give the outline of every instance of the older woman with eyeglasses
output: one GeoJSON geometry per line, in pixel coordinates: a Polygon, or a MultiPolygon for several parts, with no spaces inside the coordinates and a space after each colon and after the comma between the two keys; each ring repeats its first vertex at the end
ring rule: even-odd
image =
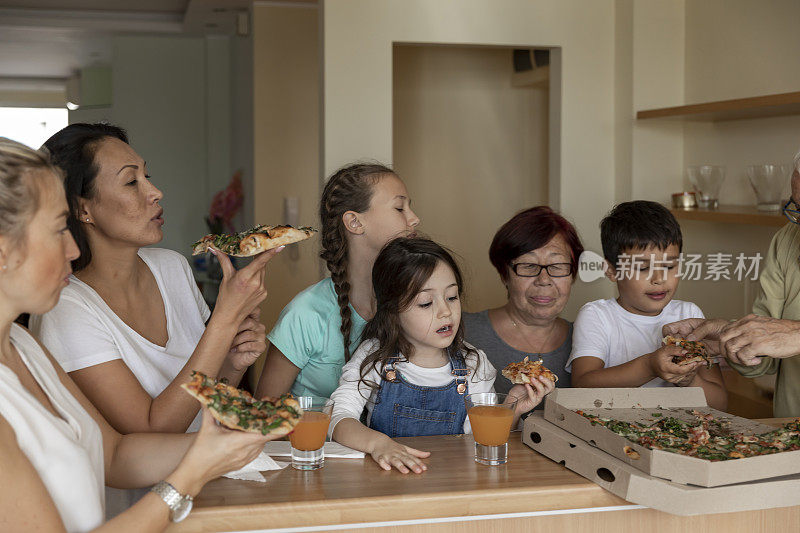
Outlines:
{"type": "Polygon", "coordinates": [[[800,417],[800,152],[794,157],[794,170],[791,177],[791,199],[784,207],[784,213],[790,222],[773,236],[759,279],[761,289],[753,305],[753,313],[735,321],[719,319],[688,319],[664,326],[664,334],[678,334],[693,340],[704,340],[711,351],[725,356],[733,368],[744,376],[753,378],[767,374],[778,374],[774,399],[774,417],[800,417]]]}
{"type": "MultiPolygon", "coordinates": [[[[564,369],[572,347],[572,323],[559,316],[568,301],[577,271],[579,257],[583,251],[583,247],[575,229],[569,221],[545,206],[538,206],[520,212],[503,225],[496,234],[490,247],[489,256],[507,290],[508,301],[501,307],[463,315],[465,338],[469,343],[485,351],[492,364],[500,370],[512,362],[521,361],[524,357],[539,358],[559,377],[557,387],[570,387],[570,375],[564,369]]],[[[500,379],[495,382],[496,391],[506,393],[512,385],[508,380],[500,379]]]]}

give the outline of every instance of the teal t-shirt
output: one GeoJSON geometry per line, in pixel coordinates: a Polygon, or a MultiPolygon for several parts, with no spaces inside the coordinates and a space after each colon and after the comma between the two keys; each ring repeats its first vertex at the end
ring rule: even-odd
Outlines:
{"type": "MultiPolygon", "coordinates": [[[[333,283],[330,278],[326,278],[307,288],[297,295],[282,311],[275,326],[267,336],[268,340],[286,356],[300,371],[291,389],[291,393],[296,396],[312,396],[328,398],[338,385],[344,363],[344,341],[340,330],[341,324],[341,316],[333,283]]],[[[350,336],[350,354],[356,351],[366,321],[351,307],[352,326],[350,336]]]]}

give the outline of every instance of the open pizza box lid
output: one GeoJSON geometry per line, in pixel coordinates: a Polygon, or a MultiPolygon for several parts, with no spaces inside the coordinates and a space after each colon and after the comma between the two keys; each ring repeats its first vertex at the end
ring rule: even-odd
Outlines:
{"type": "Polygon", "coordinates": [[[633,442],[600,425],[592,425],[588,419],[574,412],[581,409],[585,413],[612,419],[649,425],[666,416],[682,419],[697,424],[697,419],[691,412],[712,413],[715,419],[727,421],[731,433],[757,434],[769,432],[776,428],[716,410],[707,406],[702,388],[660,387],[656,388],[582,389],[555,389],[546,399],[544,414],[546,420],[647,474],[679,483],[712,487],[800,473],[800,451],[789,451],[767,455],[720,461],[711,461],[660,450],[651,450],[633,442]]]}
{"type": "Polygon", "coordinates": [[[524,423],[522,437],[523,443],[554,461],[562,463],[568,468],[627,501],[676,515],[694,515],[756,510],[800,505],[800,475],[786,476],[769,480],[706,488],[674,483],[647,475],[618,459],[590,445],[571,434],[544,420],[540,414],[527,417],[524,423]]]}

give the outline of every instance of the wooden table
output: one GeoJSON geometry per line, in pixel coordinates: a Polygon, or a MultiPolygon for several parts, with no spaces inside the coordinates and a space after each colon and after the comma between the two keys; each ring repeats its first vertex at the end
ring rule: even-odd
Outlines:
{"type": "MultiPolygon", "coordinates": [[[[688,517],[675,516],[628,503],[522,444],[519,433],[514,433],[509,443],[509,463],[503,466],[487,467],[474,462],[472,436],[446,436],[399,439],[409,445],[432,452],[426,472],[420,475],[381,471],[371,459],[327,459],[324,469],[314,472],[301,472],[291,468],[265,473],[266,484],[222,478],[209,483],[195,500],[194,509],[186,520],[169,528],[170,532],[266,530],[323,531],[358,528],[362,531],[394,532],[495,531],[511,532],[550,531],[560,533],[638,531],[653,533],[672,531],[711,532],[800,531],[800,507],[688,517]]],[[[779,423],[775,418],[764,422],[779,423]]]]}

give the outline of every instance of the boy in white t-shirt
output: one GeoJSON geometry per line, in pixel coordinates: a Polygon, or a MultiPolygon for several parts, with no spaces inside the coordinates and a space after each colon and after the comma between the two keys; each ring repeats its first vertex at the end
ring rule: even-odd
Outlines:
{"type": "Polygon", "coordinates": [[[674,364],[671,359],[683,351],[678,346],[662,346],[664,325],[686,318],[703,318],[702,312],[695,304],[672,299],[679,283],[679,259],[682,246],[681,228],[671,213],[657,202],[633,201],[617,205],[601,222],[601,238],[604,256],[609,266],[605,274],[618,285],[619,298],[593,301],[581,307],[574,325],[573,348],[565,369],[572,372],[572,387],[690,386],[703,388],[709,405],[721,410],[727,407],[727,394],[719,367],[706,368],[705,363],[674,364]]]}

